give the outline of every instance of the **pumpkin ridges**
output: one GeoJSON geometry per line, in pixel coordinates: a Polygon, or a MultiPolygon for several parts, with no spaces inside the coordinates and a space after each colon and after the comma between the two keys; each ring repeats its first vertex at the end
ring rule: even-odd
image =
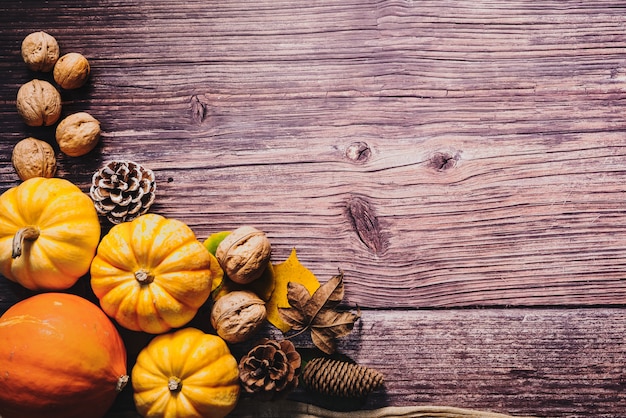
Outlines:
{"type": "Polygon", "coordinates": [[[176,365],[177,358],[184,358],[181,354],[184,350],[178,347],[177,348],[176,353],[169,348],[176,346],[175,341],[176,332],[172,333],[164,334],[157,337],[161,344],[149,344],[145,351],[145,359],[142,359],[142,363],[146,363],[146,362],[152,366],[156,366],[158,371],[164,376],[168,378],[172,376],[180,377],[181,371],[176,365]]]}
{"type": "Polygon", "coordinates": [[[201,388],[197,391],[192,390],[195,388],[188,388],[185,392],[187,399],[193,404],[195,409],[199,412],[201,416],[214,416],[217,408],[221,417],[222,416],[226,415],[233,410],[233,403],[236,403],[239,396],[239,385],[230,385],[229,387],[213,388],[201,388]],[[212,400],[211,405],[206,405],[206,399],[208,398],[212,400]]]}
{"type": "Polygon", "coordinates": [[[45,239],[39,237],[36,245],[27,244],[22,250],[22,255],[11,262],[10,267],[10,273],[6,277],[11,280],[20,284],[24,287],[33,290],[41,289],[52,290],[61,290],[66,289],[75,284],[79,277],[83,275],[85,261],[81,260],[72,266],[71,263],[61,263],[58,258],[53,258],[49,256],[52,250],[46,251],[45,239]]]}
{"type": "MultiPolygon", "coordinates": [[[[52,275],[57,281],[63,276],[67,276],[68,280],[74,277],[80,277],[88,271],[91,260],[89,257],[85,257],[85,248],[93,246],[94,250],[92,257],[95,255],[95,247],[98,242],[72,242],[57,240],[51,240],[47,230],[37,239],[36,244],[30,245],[30,259],[37,260],[38,263],[45,258],[48,262],[50,267],[40,268],[37,274],[41,277],[47,273],[58,271],[59,274],[52,275]],[[62,243],[64,250],[61,254],[57,250],[60,241],[62,243]],[[50,258],[49,254],[56,254],[50,258]]],[[[14,265],[17,261],[18,260],[14,260],[14,265]]]]}
{"type": "Polygon", "coordinates": [[[190,385],[207,385],[207,382],[212,382],[212,385],[217,386],[222,386],[238,377],[239,374],[235,372],[238,363],[232,359],[227,354],[223,354],[216,359],[212,361],[212,367],[200,370],[190,375],[186,376],[185,381],[190,385]]]}
{"type": "Polygon", "coordinates": [[[11,188],[4,192],[6,199],[0,199],[0,213],[2,213],[4,218],[4,222],[0,223],[0,236],[4,236],[7,235],[12,237],[16,231],[20,228],[20,225],[25,225],[26,223],[21,214],[21,210],[17,204],[16,193],[16,188],[11,188]]]}
{"type": "MultiPolygon", "coordinates": [[[[180,372],[181,376],[178,377],[184,378],[187,383],[199,385],[213,380],[213,376],[207,373],[210,368],[206,367],[199,370],[194,367],[194,363],[201,362],[205,362],[213,366],[221,360],[231,358],[232,356],[228,347],[222,338],[215,338],[207,339],[202,331],[196,330],[198,332],[189,333],[185,352],[183,356],[186,362],[180,372]]],[[[236,368],[232,368],[229,372],[234,373],[236,368]]],[[[221,366],[228,366],[228,363],[221,366]]],[[[224,383],[219,380],[219,384],[224,383]]]]}
{"type": "Polygon", "coordinates": [[[132,240],[131,222],[125,222],[114,226],[108,232],[101,240],[98,249],[96,258],[99,258],[101,263],[105,263],[124,271],[129,271],[129,267],[134,270],[140,267],[139,261],[131,244],[132,240]],[[108,250],[102,252],[103,247],[108,250]]]}
{"type": "Polygon", "coordinates": [[[97,220],[97,213],[90,198],[85,194],[74,184],[67,180],[59,178],[39,178],[26,179],[20,186],[15,187],[17,194],[16,199],[22,220],[27,224],[39,225],[42,229],[55,223],[62,222],[59,218],[71,219],[77,215],[72,211],[76,211],[83,215],[88,214],[97,220]],[[50,217],[52,223],[48,225],[48,217],[50,217]],[[85,208],[90,208],[86,212],[85,208]]]}
{"type": "Polygon", "coordinates": [[[188,313],[181,308],[181,305],[171,298],[167,299],[167,305],[165,305],[164,299],[158,297],[158,294],[153,292],[154,286],[150,285],[140,287],[134,314],[141,329],[147,332],[158,334],[164,329],[183,325],[191,319],[188,313]],[[172,318],[172,322],[166,321],[165,317],[170,309],[173,313],[172,318]]]}
{"type": "Polygon", "coordinates": [[[153,267],[153,271],[155,275],[159,275],[169,273],[175,271],[180,271],[180,265],[181,261],[184,261],[186,269],[191,271],[200,270],[205,270],[210,266],[211,262],[210,254],[202,244],[193,236],[188,241],[169,252],[163,255],[158,263],[149,264],[153,267]],[[189,260],[185,256],[191,252],[202,254],[202,256],[189,260]],[[201,248],[204,252],[200,252],[201,248]]]}
{"type": "Polygon", "coordinates": [[[154,240],[157,236],[162,223],[165,218],[160,215],[148,213],[137,218],[129,223],[129,236],[127,237],[131,250],[136,258],[138,268],[144,268],[152,265],[150,261],[151,251],[155,249],[154,240]]]}
{"type": "Polygon", "coordinates": [[[176,417],[176,418],[180,417],[180,413],[177,411],[188,411],[190,412],[186,415],[191,417],[196,416],[200,416],[200,413],[194,404],[186,395],[187,391],[186,386],[181,392],[177,394],[172,396],[171,404],[168,412],[172,418],[176,417]]]}
{"type": "Polygon", "coordinates": [[[136,406],[144,416],[164,417],[223,417],[232,411],[236,404],[239,394],[239,388],[237,362],[224,341],[218,336],[206,334],[196,328],[186,328],[170,333],[157,336],[140,352],[132,371],[132,381],[136,406]],[[168,382],[173,375],[181,379],[181,385],[178,391],[173,392],[168,389],[168,382]],[[211,376],[230,376],[230,380],[211,381],[211,376]],[[230,357],[230,362],[221,360],[230,357]],[[226,367],[229,370],[218,370],[226,367]]]}
{"type": "Polygon", "coordinates": [[[145,214],[132,221],[115,225],[102,240],[91,265],[91,283],[93,291],[100,300],[104,311],[126,328],[154,333],[161,333],[184,325],[191,320],[210,296],[212,277],[217,271],[208,252],[189,227],[180,221],[165,218],[156,214],[145,214]],[[120,291],[116,282],[125,284],[123,289],[133,289],[132,298],[137,299],[131,304],[130,296],[120,291]]]}
{"type": "Polygon", "coordinates": [[[141,331],[137,318],[135,314],[137,304],[135,299],[139,291],[135,286],[128,285],[128,292],[122,292],[123,288],[116,288],[114,291],[107,293],[101,301],[101,306],[108,315],[116,319],[118,323],[122,323],[129,329],[136,331],[141,331]]]}
{"type": "MultiPolygon", "coordinates": [[[[141,405],[148,405],[152,406],[148,409],[143,410],[138,408],[140,413],[144,416],[154,416],[160,412],[165,411],[169,402],[169,394],[167,388],[159,387],[151,390],[142,392],[139,402],[135,402],[141,405]]],[[[133,377],[131,377],[131,381],[135,381],[133,377]]]]}
{"type": "Polygon", "coordinates": [[[54,267],[47,255],[39,254],[38,249],[28,246],[22,250],[22,256],[9,262],[9,272],[6,277],[16,283],[19,276],[21,285],[28,289],[35,289],[40,278],[44,285],[55,280],[50,280],[50,276],[54,276],[54,267]],[[37,265],[33,264],[31,260],[37,260],[37,265]],[[43,273],[40,277],[39,270],[43,273]]]}
{"type": "Polygon", "coordinates": [[[48,183],[51,187],[42,187],[43,178],[32,178],[25,181],[20,185],[27,185],[24,187],[16,187],[8,190],[15,192],[9,196],[16,202],[15,209],[19,217],[24,223],[24,225],[35,224],[40,217],[41,212],[37,212],[50,200],[49,194],[55,189],[59,187],[59,182],[55,181],[48,183]],[[32,208],[24,204],[28,203],[32,205],[32,208]],[[39,194],[34,192],[39,190],[39,194]]]}
{"type": "MultiPolygon", "coordinates": [[[[206,353],[220,351],[223,349],[213,340],[206,340],[204,332],[194,328],[188,328],[191,330],[186,333],[186,337],[180,349],[179,354],[174,360],[179,360],[179,364],[172,363],[172,370],[178,378],[182,379],[188,386],[190,376],[194,375],[198,371],[194,368],[197,362],[212,362],[212,357],[206,353]]],[[[179,337],[179,341],[183,340],[179,337]]]]}
{"type": "Polygon", "coordinates": [[[156,280],[152,283],[151,287],[166,292],[188,308],[196,310],[205,303],[210,294],[210,286],[207,284],[212,282],[212,278],[206,271],[182,271],[158,275],[156,280]]]}
{"type": "MultiPolygon", "coordinates": [[[[154,232],[150,235],[151,239],[147,243],[149,248],[145,248],[147,258],[145,264],[154,268],[162,264],[166,258],[171,257],[176,254],[183,254],[185,251],[184,246],[188,244],[194,245],[197,241],[195,235],[189,226],[181,221],[174,219],[168,219],[158,215],[152,214],[151,219],[142,219],[146,222],[155,222],[156,226],[154,232]]],[[[145,234],[139,238],[145,237],[145,234]]]]}
{"type": "Polygon", "coordinates": [[[100,236],[100,224],[92,201],[75,185],[67,180],[56,178],[32,178],[4,192],[0,197],[0,211],[0,237],[2,253],[0,257],[3,272],[6,277],[32,290],[60,290],[69,288],[82,276],[88,272],[90,262],[95,254],[100,236]],[[16,233],[25,226],[33,226],[39,230],[40,236],[33,240],[25,240],[20,256],[12,257],[6,254],[7,238],[12,243],[16,233]],[[40,260],[43,265],[37,265],[40,260]]]}
{"type": "MultiPolygon", "coordinates": [[[[28,215],[30,223],[38,225],[42,229],[51,229],[57,226],[66,224],[68,218],[85,217],[89,217],[97,219],[97,212],[84,209],[89,205],[93,206],[93,202],[86,194],[80,193],[76,193],[76,187],[71,183],[68,185],[64,185],[57,196],[46,201],[37,217],[28,215]]],[[[24,203],[29,203],[29,201],[24,201],[24,203]]]]}

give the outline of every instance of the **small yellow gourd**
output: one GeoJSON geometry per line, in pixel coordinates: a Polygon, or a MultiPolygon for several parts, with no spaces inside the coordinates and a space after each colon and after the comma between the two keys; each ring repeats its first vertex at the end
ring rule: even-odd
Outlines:
{"type": "Polygon", "coordinates": [[[57,178],[34,177],[4,192],[0,197],[0,272],[7,278],[31,290],[62,290],[73,286],[79,278],[88,272],[100,238],[101,229],[97,213],[92,200],[75,185],[68,180],[57,178]]]}
{"type": "Polygon", "coordinates": [[[217,261],[196,238],[192,230],[184,223],[175,219],[169,219],[157,214],[145,214],[133,220],[116,225],[102,238],[91,266],[91,286],[103,310],[122,326],[131,330],[159,334],[187,324],[210,295],[212,280],[221,278],[222,272],[217,261]]]}
{"type": "Polygon", "coordinates": [[[224,340],[215,335],[205,333],[197,329],[189,327],[170,333],[157,336],[139,353],[131,375],[135,404],[138,411],[143,417],[158,418],[222,418],[231,412],[237,404],[240,388],[238,377],[238,364],[224,340]]]}

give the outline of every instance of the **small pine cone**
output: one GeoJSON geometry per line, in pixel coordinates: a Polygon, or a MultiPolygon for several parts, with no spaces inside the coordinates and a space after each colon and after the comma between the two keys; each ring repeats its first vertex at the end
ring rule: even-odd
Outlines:
{"type": "Polygon", "coordinates": [[[153,171],[145,168],[139,164],[132,161],[111,161],[93,174],[90,194],[98,213],[105,216],[113,224],[129,221],[147,212],[155,199],[156,186],[155,177],[153,171]]]}
{"type": "Polygon", "coordinates": [[[322,357],[312,359],[306,364],[303,370],[302,377],[306,388],[324,395],[348,398],[364,398],[382,385],[384,381],[383,376],[380,372],[364,366],[353,363],[322,357]]]}
{"type": "Polygon", "coordinates": [[[274,400],[282,398],[297,387],[301,363],[301,357],[289,340],[277,341],[265,338],[260,341],[239,361],[239,374],[242,387],[248,393],[262,400],[274,400]]]}

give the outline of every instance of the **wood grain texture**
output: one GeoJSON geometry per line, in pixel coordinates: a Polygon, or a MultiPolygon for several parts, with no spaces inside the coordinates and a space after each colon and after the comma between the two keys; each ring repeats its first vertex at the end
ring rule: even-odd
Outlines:
{"type": "MultiPolygon", "coordinates": [[[[364,311],[355,331],[340,341],[338,350],[360,364],[380,371],[385,377],[384,387],[374,392],[359,407],[361,411],[391,406],[418,407],[437,405],[521,416],[554,417],[621,417],[626,409],[625,375],[626,347],[623,336],[626,332],[626,309],[484,309],[388,311],[364,311]]],[[[342,404],[317,397],[300,387],[289,396],[289,400],[341,411],[342,404]]],[[[269,402],[266,406],[242,402],[231,416],[278,416],[265,411],[275,411],[278,406],[269,402]]],[[[125,388],[111,414],[128,409],[131,393],[125,388]]],[[[313,347],[307,335],[293,340],[305,358],[313,347]]],[[[238,359],[247,352],[252,343],[231,346],[238,359]]],[[[262,331],[262,336],[278,337],[274,328],[262,331]]],[[[131,356],[142,345],[130,346],[131,356]]],[[[133,334],[134,342],[139,343],[138,335],[133,334]]]]}
{"type": "MultiPolygon", "coordinates": [[[[74,0],[47,2],[8,0],[0,2],[0,193],[20,182],[11,165],[12,147],[23,137],[35,136],[56,146],[59,173],[87,191],[93,174],[106,160],[130,158],[156,171],[158,196],[151,211],[186,222],[202,241],[212,233],[248,224],[266,231],[273,245],[273,262],[283,262],[295,246],[300,261],[324,282],[341,268],[345,273],[346,303],[366,311],[360,330],[344,343],[343,350],[387,374],[386,391],[373,395],[365,408],[436,404],[522,415],[616,417],[626,416],[623,393],[626,218],[624,208],[626,176],[626,5],[610,0],[421,1],[408,0],[344,1],[337,0],[171,1],[74,0]],[[35,77],[50,80],[50,75],[28,71],[20,58],[21,39],[35,30],[46,30],[58,39],[62,52],[81,52],[92,62],[91,80],[82,89],[62,92],[64,115],[85,110],[101,121],[103,132],[99,146],[85,157],[73,158],[58,152],[52,128],[29,128],[18,117],[14,101],[19,86],[35,77]]],[[[0,311],[30,293],[4,280],[0,282],[0,311]]],[[[126,335],[132,355],[146,342],[146,335],[126,335]]],[[[69,291],[89,295],[87,277],[69,291]]],[[[118,401],[117,411],[130,408],[128,391],[118,401]]],[[[300,392],[295,400],[311,400],[300,392]]]]}
{"type": "Polygon", "coordinates": [[[32,30],[45,29],[57,36],[63,51],[80,51],[91,59],[94,73],[87,88],[63,93],[65,114],[85,109],[101,120],[104,132],[101,146],[83,158],[60,157],[59,176],[71,178],[86,190],[92,173],[106,160],[126,157],[148,165],[156,171],[160,194],[153,211],[188,222],[199,236],[249,223],[266,230],[273,242],[276,259],[284,259],[295,246],[302,260],[324,279],[341,267],[346,273],[349,301],[365,306],[388,307],[467,306],[471,305],[622,304],[626,295],[623,195],[624,172],[624,8],[608,1],[584,2],[440,2],[385,1],[360,3],[327,0],[295,5],[286,1],[259,2],[252,9],[246,2],[151,2],[149,7],[112,1],[65,2],[63,6],[30,6],[26,14],[23,2],[6,2],[1,5],[2,29],[0,128],[3,132],[0,186],[5,189],[18,181],[8,161],[12,145],[28,134],[54,142],[50,130],[26,128],[16,115],[13,98],[20,84],[37,75],[26,71],[19,58],[20,40],[32,30]]]}

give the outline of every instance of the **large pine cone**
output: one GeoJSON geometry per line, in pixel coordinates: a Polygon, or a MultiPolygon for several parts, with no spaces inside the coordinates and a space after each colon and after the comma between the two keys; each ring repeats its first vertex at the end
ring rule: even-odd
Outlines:
{"type": "Polygon", "coordinates": [[[373,369],[354,363],[322,357],[318,357],[311,360],[306,364],[303,370],[302,377],[305,387],[309,389],[324,395],[348,398],[364,398],[371,392],[384,384],[383,374],[373,369]]]}
{"type": "Polygon", "coordinates": [[[112,161],[93,174],[90,195],[99,214],[106,216],[111,223],[116,224],[131,220],[147,212],[155,199],[156,186],[154,172],[132,161],[112,161]]]}
{"type": "Polygon", "coordinates": [[[239,364],[239,375],[242,386],[246,392],[262,400],[275,400],[283,397],[297,387],[301,363],[301,357],[289,340],[277,341],[264,338],[243,357],[239,364]]]}

